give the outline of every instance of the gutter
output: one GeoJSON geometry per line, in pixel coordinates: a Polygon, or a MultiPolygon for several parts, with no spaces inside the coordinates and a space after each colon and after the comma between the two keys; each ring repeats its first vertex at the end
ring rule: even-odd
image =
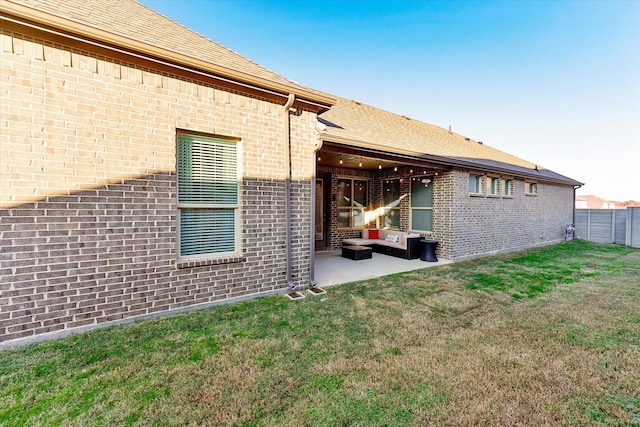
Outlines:
{"type": "Polygon", "coordinates": [[[542,175],[533,169],[529,173],[524,166],[513,165],[514,169],[497,165],[483,165],[473,161],[460,158],[435,155],[406,150],[396,149],[392,152],[382,150],[379,145],[360,140],[334,136],[325,133],[322,138],[332,146],[337,147],[348,147],[357,150],[361,156],[363,152],[365,156],[382,156],[391,157],[404,162],[411,162],[420,164],[420,162],[434,164],[442,166],[449,167],[487,172],[502,173],[517,177],[534,179],[539,182],[547,182],[566,185],[576,185],[580,186],[584,184],[572,179],[564,180],[557,178],[542,175]]]}
{"type": "Polygon", "coordinates": [[[285,116],[285,126],[284,130],[285,142],[285,201],[286,223],[286,279],[291,291],[295,291],[299,286],[294,283],[292,279],[292,258],[291,235],[292,220],[291,219],[291,181],[292,177],[291,162],[291,153],[290,110],[296,98],[294,93],[290,93],[287,100],[283,108],[285,116]]]}

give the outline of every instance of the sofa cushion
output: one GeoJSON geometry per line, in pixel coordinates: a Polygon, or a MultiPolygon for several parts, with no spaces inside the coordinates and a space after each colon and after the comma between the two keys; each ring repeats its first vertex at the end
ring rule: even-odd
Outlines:
{"type": "Polygon", "coordinates": [[[369,229],[368,232],[368,238],[371,239],[379,239],[379,230],[377,229],[369,229]]]}

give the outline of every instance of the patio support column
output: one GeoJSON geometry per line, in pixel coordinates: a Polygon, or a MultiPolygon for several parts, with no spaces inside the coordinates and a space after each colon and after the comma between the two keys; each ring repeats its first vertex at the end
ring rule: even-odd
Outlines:
{"type": "MultiPolygon", "coordinates": [[[[314,288],[319,285],[315,282],[315,235],[316,213],[316,189],[317,167],[316,159],[317,157],[317,153],[321,150],[324,141],[319,135],[319,141],[315,146],[313,160],[314,164],[312,168],[313,172],[311,176],[311,188],[310,219],[311,217],[310,226],[310,263],[309,278],[311,287],[314,288]]],[[[325,126],[318,121],[316,128],[320,134],[323,130],[320,125],[325,126]]]]}

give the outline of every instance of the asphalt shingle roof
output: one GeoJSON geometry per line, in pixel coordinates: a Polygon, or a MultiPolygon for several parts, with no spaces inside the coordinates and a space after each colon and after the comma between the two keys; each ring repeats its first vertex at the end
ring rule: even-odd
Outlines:
{"type": "Polygon", "coordinates": [[[234,51],[172,20],[134,0],[2,0],[3,2],[21,5],[67,20],[132,40],[242,73],[308,92],[319,93],[319,92],[296,83],[271,70],[256,63],[234,51]]]}
{"type": "Polygon", "coordinates": [[[416,156],[427,155],[437,156],[464,164],[470,168],[491,169],[557,181],[575,185],[581,183],[535,164],[494,148],[488,145],[440,127],[389,112],[355,101],[333,96],[338,100],[331,109],[319,115],[319,120],[327,126],[322,135],[326,141],[347,142],[351,145],[372,148],[375,144],[379,149],[389,152],[394,152],[416,156]]]}

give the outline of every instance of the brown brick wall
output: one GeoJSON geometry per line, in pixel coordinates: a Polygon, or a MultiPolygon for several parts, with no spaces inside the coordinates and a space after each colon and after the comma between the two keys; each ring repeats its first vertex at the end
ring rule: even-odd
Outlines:
{"type": "MultiPolygon", "coordinates": [[[[538,196],[525,195],[525,180],[513,179],[513,197],[470,196],[468,189],[469,172],[457,170],[436,175],[433,180],[434,216],[432,233],[422,233],[425,237],[438,240],[437,255],[445,259],[455,260],[562,241],[565,226],[573,220],[573,189],[569,186],[554,185],[542,182],[538,183],[538,196]]],[[[331,173],[332,194],[337,193],[337,177],[365,178],[369,180],[371,200],[370,211],[381,206],[382,181],[386,176],[384,172],[329,168],[321,167],[319,171],[331,173]]],[[[330,237],[327,250],[339,249],[343,239],[361,236],[359,230],[338,229],[336,221],[336,205],[333,201],[330,206],[330,237]]],[[[409,230],[409,197],[401,203],[401,213],[400,230],[409,230]]],[[[403,177],[401,181],[401,194],[408,194],[410,190],[410,176],[407,171],[400,171],[398,175],[403,177]]],[[[483,189],[486,182],[483,177],[483,189]]]]}
{"type": "Polygon", "coordinates": [[[468,190],[469,172],[453,171],[452,228],[452,245],[449,259],[459,259],[563,241],[565,226],[573,221],[573,187],[539,182],[537,196],[525,195],[525,181],[521,179],[514,179],[513,198],[470,196],[468,190]]]}
{"type": "Polygon", "coordinates": [[[441,173],[434,177],[433,206],[433,233],[428,237],[439,241],[436,250],[437,256],[446,259],[452,259],[453,236],[452,233],[452,201],[453,197],[452,186],[452,180],[453,172],[441,173]]]}
{"type": "MultiPolygon", "coordinates": [[[[282,104],[201,81],[192,80],[97,54],[1,30],[0,115],[0,174],[1,182],[0,241],[0,341],[93,325],[286,288],[285,227],[285,118],[282,104]],[[211,262],[177,262],[175,150],[177,129],[238,138],[241,156],[241,190],[242,256],[211,262]]],[[[293,274],[295,283],[308,284],[310,233],[310,179],[314,165],[313,149],[317,141],[315,113],[298,109],[291,117],[292,158],[293,274]]]]}

